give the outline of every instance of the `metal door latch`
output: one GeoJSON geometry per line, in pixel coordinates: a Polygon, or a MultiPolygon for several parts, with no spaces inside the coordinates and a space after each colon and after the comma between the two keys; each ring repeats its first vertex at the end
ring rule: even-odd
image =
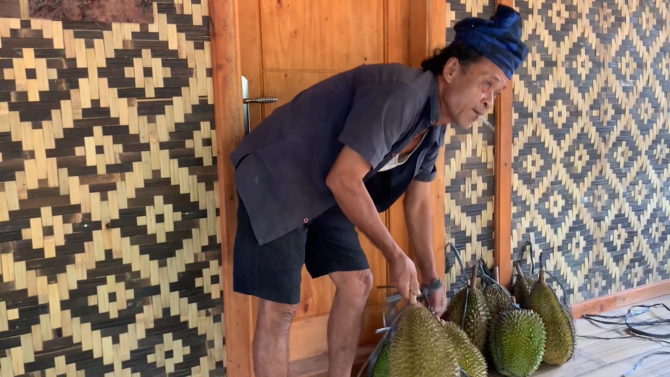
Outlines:
{"type": "Polygon", "coordinates": [[[242,87],[243,105],[244,127],[245,136],[250,133],[250,120],[249,115],[248,104],[253,103],[258,103],[262,104],[278,102],[276,97],[268,97],[248,98],[248,81],[246,77],[242,76],[242,87]]]}

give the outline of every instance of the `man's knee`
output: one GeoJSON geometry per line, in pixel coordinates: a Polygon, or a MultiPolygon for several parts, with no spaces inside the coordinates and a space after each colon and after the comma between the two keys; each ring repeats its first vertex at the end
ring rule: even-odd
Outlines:
{"type": "Polygon", "coordinates": [[[289,329],[296,311],[297,305],[283,304],[261,299],[258,306],[258,327],[265,329],[270,329],[283,332],[287,332],[289,329]]]}
{"type": "Polygon", "coordinates": [[[350,297],[363,297],[367,299],[372,289],[374,280],[370,269],[365,270],[356,271],[336,272],[331,274],[331,277],[338,291],[340,291],[350,297]]]}

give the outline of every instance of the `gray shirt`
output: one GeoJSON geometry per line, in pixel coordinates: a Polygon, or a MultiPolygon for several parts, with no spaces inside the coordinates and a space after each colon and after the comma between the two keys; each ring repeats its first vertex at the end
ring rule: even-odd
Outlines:
{"type": "MultiPolygon", "coordinates": [[[[407,144],[418,133],[436,124],[439,118],[439,95],[437,81],[433,73],[399,64],[387,64],[365,65],[335,75],[310,87],[296,95],[291,101],[276,109],[239,143],[231,154],[237,193],[247,209],[257,240],[262,245],[284,235],[308,222],[336,204],[330,189],[325,185],[326,177],[344,145],[350,146],[374,167],[363,180],[368,180],[407,144]]],[[[414,166],[400,167],[395,169],[413,169],[414,180],[433,181],[436,172],[435,163],[439,150],[444,141],[445,125],[431,128],[415,153],[418,157],[414,166]]]]}

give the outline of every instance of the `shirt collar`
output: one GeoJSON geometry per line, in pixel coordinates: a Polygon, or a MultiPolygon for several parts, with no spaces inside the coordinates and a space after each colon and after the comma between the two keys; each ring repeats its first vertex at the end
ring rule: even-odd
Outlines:
{"type": "Polygon", "coordinates": [[[430,109],[430,120],[431,125],[436,125],[440,117],[440,109],[439,88],[437,79],[433,73],[427,70],[425,73],[431,76],[430,85],[430,95],[429,99],[430,109]]]}

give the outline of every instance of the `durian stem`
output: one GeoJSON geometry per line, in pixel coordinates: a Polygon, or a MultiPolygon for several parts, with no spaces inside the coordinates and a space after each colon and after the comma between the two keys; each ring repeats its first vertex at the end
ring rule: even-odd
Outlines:
{"type": "Polygon", "coordinates": [[[477,271],[477,267],[473,265],[471,274],[470,287],[471,289],[475,289],[476,287],[477,271]]]}
{"type": "Polygon", "coordinates": [[[541,284],[544,284],[545,282],[545,272],[544,268],[541,268],[539,274],[538,282],[541,284]]]}
{"type": "Polygon", "coordinates": [[[494,266],[493,277],[495,281],[495,282],[499,284],[499,270],[498,266],[494,266]]]}
{"type": "Polygon", "coordinates": [[[518,263],[516,264],[515,265],[515,270],[519,278],[523,278],[524,276],[524,275],[518,263]]]}

